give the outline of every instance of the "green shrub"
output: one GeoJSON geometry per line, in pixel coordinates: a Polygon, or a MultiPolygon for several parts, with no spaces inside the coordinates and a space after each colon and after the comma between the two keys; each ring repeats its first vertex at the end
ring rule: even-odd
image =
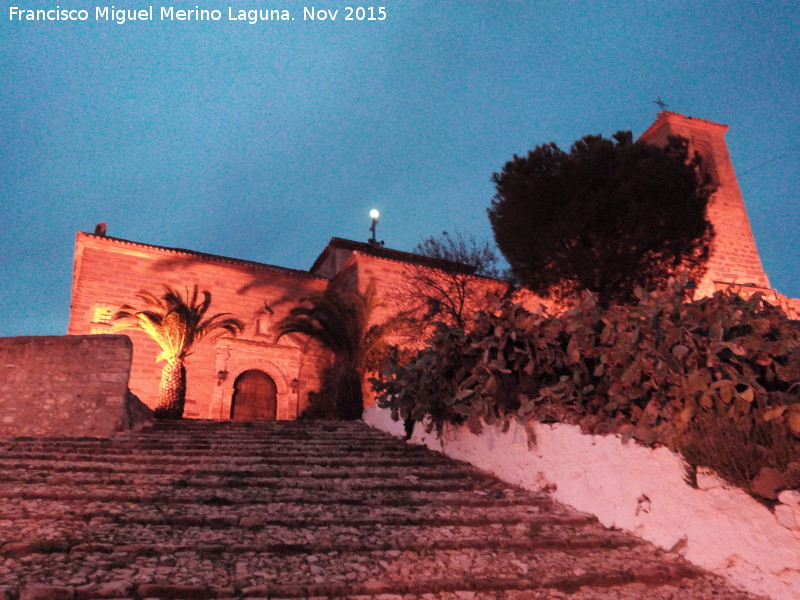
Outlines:
{"type": "Polygon", "coordinates": [[[731,482],[746,489],[765,467],[772,468],[781,473],[786,487],[797,487],[800,482],[797,478],[798,456],[796,444],[786,427],[774,422],[735,420],[710,414],[703,414],[693,420],[679,443],[679,450],[691,467],[703,466],[712,468],[731,482]]]}
{"type": "Polygon", "coordinates": [[[621,434],[645,444],[663,444],[672,449],[692,447],[702,425],[704,432],[731,429],[757,436],[768,429],[779,439],[789,440],[790,460],[777,459],[776,449],[760,452],[757,464],[789,469],[788,464],[800,462],[796,443],[800,433],[800,326],[757,294],[746,300],[730,292],[718,292],[712,297],[686,302],[684,286],[676,280],[667,290],[653,293],[638,292],[638,304],[601,308],[589,293],[577,298],[572,309],[554,317],[530,313],[519,306],[507,302],[494,313],[482,313],[470,335],[441,325],[429,345],[409,365],[390,360],[379,379],[373,381],[381,406],[390,408],[394,418],[421,420],[427,416],[439,431],[444,423],[467,423],[473,431],[479,431],[482,423],[508,423],[510,418],[577,423],[588,432],[621,434]],[[727,424],[718,428],[707,427],[709,420],[727,424]]]}

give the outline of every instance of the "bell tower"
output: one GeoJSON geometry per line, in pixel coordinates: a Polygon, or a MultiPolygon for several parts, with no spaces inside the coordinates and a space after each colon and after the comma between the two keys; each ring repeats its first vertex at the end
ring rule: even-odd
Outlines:
{"type": "Polygon", "coordinates": [[[712,244],[707,273],[698,287],[699,295],[709,295],[716,290],[733,285],[758,290],[771,291],[767,275],[763,269],[743,200],[724,137],[729,126],[666,111],[658,113],[656,121],[640,136],[640,140],[657,145],[665,145],[669,136],[681,136],[689,141],[689,149],[692,155],[695,151],[702,156],[704,166],[717,189],[711,197],[708,206],[708,217],[715,229],[715,238],[712,244]]]}

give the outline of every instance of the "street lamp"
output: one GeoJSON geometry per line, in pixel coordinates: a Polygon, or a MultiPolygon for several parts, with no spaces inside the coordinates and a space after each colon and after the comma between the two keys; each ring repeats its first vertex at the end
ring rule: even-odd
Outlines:
{"type": "Polygon", "coordinates": [[[372,236],[369,242],[372,245],[384,245],[383,241],[378,242],[376,238],[376,228],[380,214],[377,209],[372,209],[370,212],[370,216],[372,220],[370,230],[372,232],[372,236]]]}

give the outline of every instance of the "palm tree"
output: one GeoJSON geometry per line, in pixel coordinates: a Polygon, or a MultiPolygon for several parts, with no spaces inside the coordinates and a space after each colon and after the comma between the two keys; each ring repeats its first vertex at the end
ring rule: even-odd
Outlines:
{"type": "Polygon", "coordinates": [[[244,328],[243,322],[222,313],[205,318],[211,302],[211,293],[205,290],[200,293],[196,284],[190,294],[187,289],[185,297],[170,287],[165,285],[160,295],[142,291],[137,294],[146,307],[141,310],[124,304],[113,317],[116,329],[137,329],[143,331],[157,343],[162,351],[155,361],[165,360],[167,364],[163,368],[159,387],[158,402],[155,412],[157,417],[178,419],[182,417],[185,402],[186,386],[186,371],[184,362],[195,344],[199,343],[206,335],[215,330],[225,330],[234,335],[244,328]]]}
{"type": "Polygon", "coordinates": [[[302,300],[279,324],[278,338],[290,333],[299,333],[317,340],[334,353],[333,378],[335,382],[335,398],[337,413],[343,419],[353,420],[361,418],[363,410],[362,380],[366,371],[377,367],[386,350],[386,338],[398,325],[397,319],[392,319],[380,324],[370,325],[370,320],[375,309],[383,304],[377,297],[375,284],[371,281],[364,294],[341,292],[331,288],[302,300]]]}

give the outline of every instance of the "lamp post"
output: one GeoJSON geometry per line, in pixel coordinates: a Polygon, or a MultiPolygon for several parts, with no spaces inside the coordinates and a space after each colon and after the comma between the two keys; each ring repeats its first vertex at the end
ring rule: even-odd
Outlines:
{"type": "Polygon", "coordinates": [[[370,216],[372,220],[370,229],[372,236],[369,242],[372,245],[382,245],[385,243],[383,241],[379,242],[376,238],[376,228],[380,214],[377,209],[372,209],[370,212],[370,216]]]}

